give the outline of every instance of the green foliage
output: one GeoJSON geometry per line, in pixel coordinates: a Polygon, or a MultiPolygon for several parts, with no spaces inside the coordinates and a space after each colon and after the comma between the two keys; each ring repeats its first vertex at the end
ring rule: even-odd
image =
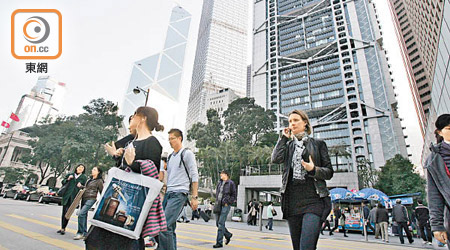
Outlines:
{"type": "Polygon", "coordinates": [[[377,180],[377,177],[378,171],[374,169],[371,162],[370,161],[366,159],[361,159],[363,160],[359,160],[357,164],[358,172],[359,189],[368,188],[373,187],[377,180]]]}
{"type": "Polygon", "coordinates": [[[116,139],[121,122],[123,118],[117,115],[118,108],[116,104],[102,99],[97,99],[91,101],[88,105],[83,107],[85,113],[75,116],[57,118],[54,123],[44,122],[40,125],[36,125],[31,128],[29,132],[30,136],[37,139],[28,141],[33,150],[32,154],[23,157],[23,161],[37,166],[40,172],[40,181],[51,175],[58,177],[63,174],[66,170],[71,169],[78,163],[82,163],[86,165],[88,169],[97,166],[103,169],[111,167],[114,163],[112,159],[104,153],[103,144],[116,139]]]}
{"type": "Polygon", "coordinates": [[[33,172],[32,170],[25,168],[4,167],[2,167],[0,171],[0,176],[4,175],[3,183],[10,183],[23,182],[26,178],[29,175],[33,172]]]}
{"type": "Polygon", "coordinates": [[[414,172],[414,167],[412,163],[407,159],[398,154],[391,159],[387,161],[385,166],[381,168],[381,170],[378,176],[378,181],[374,187],[382,191],[388,195],[393,195],[409,193],[421,192],[424,199],[425,194],[425,184],[426,182],[418,173],[414,172]]]}
{"type": "Polygon", "coordinates": [[[211,178],[213,185],[219,181],[219,170],[226,169],[230,171],[231,179],[238,185],[241,170],[246,166],[251,165],[266,165],[270,163],[271,156],[273,147],[276,143],[279,135],[273,132],[274,126],[275,116],[272,111],[266,111],[261,107],[255,104],[254,99],[244,98],[240,98],[231,103],[223,115],[225,127],[222,126],[220,118],[215,110],[207,110],[208,123],[206,125],[201,123],[194,124],[188,132],[187,136],[188,140],[195,140],[198,151],[196,156],[203,166],[199,169],[201,176],[206,176],[211,178]]]}
{"type": "Polygon", "coordinates": [[[196,147],[200,148],[213,147],[219,147],[221,140],[221,131],[223,128],[217,111],[213,109],[207,110],[207,121],[208,121],[206,125],[199,122],[193,125],[189,131],[187,137],[189,141],[196,140],[196,147]]]}
{"type": "Polygon", "coordinates": [[[261,139],[260,137],[267,133],[272,132],[274,128],[274,124],[276,117],[273,111],[267,110],[260,106],[255,104],[255,100],[252,98],[241,98],[232,102],[224,113],[223,115],[225,119],[225,134],[227,138],[236,142],[238,146],[251,145],[255,146],[259,143],[261,139]]]}

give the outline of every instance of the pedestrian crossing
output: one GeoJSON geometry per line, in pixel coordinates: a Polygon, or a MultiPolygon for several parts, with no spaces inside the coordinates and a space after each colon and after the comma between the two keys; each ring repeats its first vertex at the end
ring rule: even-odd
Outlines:
{"type": "MultiPolygon", "coordinates": [[[[71,240],[77,231],[77,221],[76,217],[72,217],[66,230],[66,235],[62,236],[55,233],[60,227],[60,216],[45,214],[24,214],[13,212],[4,214],[0,221],[0,228],[16,233],[60,249],[84,249],[84,242],[71,240]]],[[[274,233],[250,231],[230,228],[229,230],[234,234],[229,245],[223,247],[227,249],[246,249],[250,250],[279,249],[292,249],[290,241],[289,235],[278,234],[274,233]]],[[[192,223],[179,223],[176,230],[178,249],[193,249],[197,250],[212,249],[212,245],[215,244],[217,229],[213,222],[209,225],[204,225],[192,223]]],[[[363,242],[338,240],[334,239],[319,239],[318,250],[338,249],[341,250],[359,250],[380,249],[391,250],[412,249],[405,247],[391,245],[367,243],[363,242]]],[[[7,249],[2,247],[0,242],[0,250],[7,249]]]]}

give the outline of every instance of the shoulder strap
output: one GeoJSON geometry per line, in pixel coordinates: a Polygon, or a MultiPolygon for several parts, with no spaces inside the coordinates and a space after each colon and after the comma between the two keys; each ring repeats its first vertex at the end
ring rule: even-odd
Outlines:
{"type": "Polygon", "coordinates": [[[184,154],[187,149],[183,149],[182,153],[181,151],[180,160],[180,164],[182,163],[183,165],[189,180],[191,183],[191,179],[189,173],[189,172],[184,161],[184,154]]]}

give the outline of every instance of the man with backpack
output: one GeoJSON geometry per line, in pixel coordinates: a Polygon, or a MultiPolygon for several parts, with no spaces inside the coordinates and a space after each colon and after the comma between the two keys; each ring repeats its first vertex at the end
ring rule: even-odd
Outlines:
{"type": "Polygon", "coordinates": [[[178,129],[171,129],[169,132],[169,142],[174,151],[169,155],[167,165],[167,189],[163,205],[167,223],[167,232],[160,232],[158,249],[171,250],[177,249],[175,229],[178,216],[181,212],[185,203],[189,200],[191,208],[194,210],[198,208],[198,171],[194,153],[182,147],[183,136],[182,131],[178,129]],[[190,200],[188,197],[190,193],[190,200]]]}

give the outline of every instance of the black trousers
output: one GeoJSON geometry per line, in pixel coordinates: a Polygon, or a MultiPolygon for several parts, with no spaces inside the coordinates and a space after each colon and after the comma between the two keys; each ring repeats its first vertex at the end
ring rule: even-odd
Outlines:
{"type": "Polygon", "coordinates": [[[67,205],[63,205],[61,220],[61,228],[64,229],[67,227],[69,220],[68,221],[65,217],[65,213],[66,214],[73,201],[73,200],[71,197],[66,204],[67,205]]]}
{"type": "Polygon", "coordinates": [[[432,234],[431,230],[430,225],[429,223],[422,223],[424,224],[419,223],[419,228],[421,237],[423,240],[424,241],[432,242],[432,234]]]}
{"type": "Polygon", "coordinates": [[[324,223],[322,229],[321,227],[321,232],[323,232],[324,231],[327,226],[328,228],[328,229],[331,233],[332,230],[330,224],[330,223],[327,219],[324,223]]]}
{"type": "Polygon", "coordinates": [[[339,223],[339,219],[334,219],[334,226],[332,230],[330,230],[334,232],[337,228],[338,230],[339,223]]]}
{"type": "Polygon", "coordinates": [[[404,232],[405,230],[409,242],[412,243],[413,241],[412,235],[408,228],[407,222],[397,222],[398,226],[398,229],[400,241],[403,245],[404,244],[403,231],[404,228],[404,232]]]}

